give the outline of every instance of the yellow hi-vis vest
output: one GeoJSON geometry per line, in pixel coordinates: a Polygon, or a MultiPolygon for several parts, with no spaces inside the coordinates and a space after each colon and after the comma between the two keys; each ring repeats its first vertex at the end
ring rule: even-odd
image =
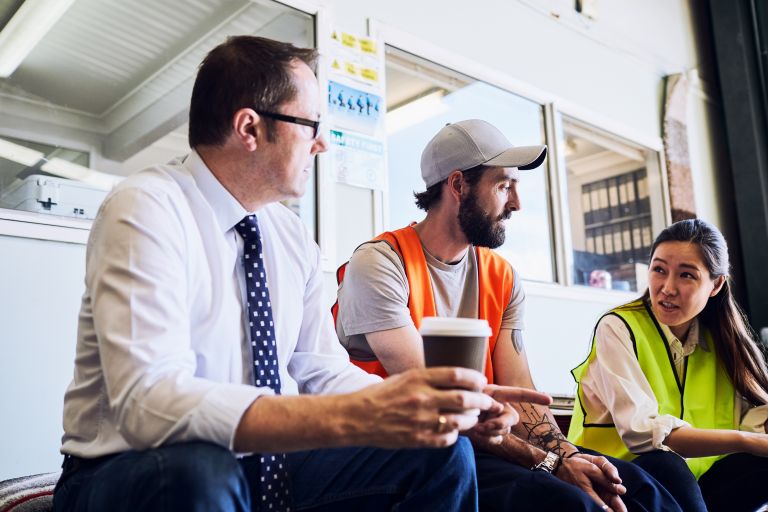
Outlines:
{"type": "MultiPolygon", "coordinates": [[[[735,391],[731,381],[717,355],[711,335],[701,326],[710,351],[699,348],[686,358],[683,376],[678,381],[671,353],[662,331],[649,306],[641,299],[613,309],[608,314],[617,316],[624,321],[630,333],[635,354],[658,402],[660,415],[671,415],[682,419],[698,429],[738,429],[738,422],[734,414],[735,391]]],[[[590,353],[585,361],[571,372],[578,385],[574,411],[568,435],[568,441],[625,460],[631,460],[638,455],[630,452],[620,437],[613,423],[596,423],[591,420],[599,411],[589,411],[585,409],[580,382],[596,355],[594,334],[590,353]]],[[[723,456],[712,456],[686,459],[687,464],[697,479],[723,456]]]]}

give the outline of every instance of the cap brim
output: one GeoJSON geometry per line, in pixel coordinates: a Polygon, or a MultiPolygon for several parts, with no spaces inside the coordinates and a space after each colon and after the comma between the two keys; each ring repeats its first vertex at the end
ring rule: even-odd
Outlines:
{"type": "Polygon", "coordinates": [[[487,161],[482,165],[497,167],[515,167],[521,170],[528,170],[536,168],[542,164],[547,154],[547,147],[542,144],[537,146],[528,146],[514,147],[507,150],[487,161]]]}

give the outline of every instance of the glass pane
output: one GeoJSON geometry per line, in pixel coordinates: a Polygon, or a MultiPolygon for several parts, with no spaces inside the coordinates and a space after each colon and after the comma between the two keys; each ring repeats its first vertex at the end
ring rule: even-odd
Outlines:
{"type": "Polygon", "coordinates": [[[653,238],[653,224],[662,221],[663,213],[652,206],[661,194],[657,165],[658,154],[645,148],[632,144],[573,119],[562,117],[562,135],[568,190],[569,215],[573,248],[573,284],[628,291],[642,291],[645,287],[648,257],[653,238]]]}
{"type": "MultiPolygon", "coordinates": [[[[424,212],[416,208],[413,193],[425,190],[420,171],[421,153],[428,141],[447,123],[473,118],[484,119],[499,128],[515,146],[544,144],[544,124],[542,107],[538,104],[514,94],[399,50],[389,47],[386,54],[388,171],[389,175],[389,229],[396,229],[423,218],[424,212]]],[[[515,212],[506,224],[507,233],[506,242],[496,250],[511,262],[525,279],[544,281],[554,281],[553,255],[546,169],[546,162],[535,171],[523,171],[518,188],[522,206],[521,211],[515,212]]]]}
{"type": "MultiPolygon", "coordinates": [[[[170,0],[159,2],[125,2],[121,0],[79,0],[73,3],[61,2],[65,7],[49,31],[45,32],[15,67],[0,57],[0,206],[54,214],[91,218],[108,190],[122,178],[152,164],[164,163],[189,152],[187,140],[188,105],[197,68],[206,53],[231,35],[253,34],[291,42],[305,47],[314,45],[314,18],[271,0],[209,0],[205,2],[170,0]],[[57,194],[59,208],[52,197],[46,209],[47,194],[57,194]]],[[[289,205],[315,231],[315,190],[312,186],[304,199],[289,205]]],[[[11,19],[20,2],[0,3],[0,19],[11,19]]],[[[34,29],[34,15],[29,20],[34,29]]]]}

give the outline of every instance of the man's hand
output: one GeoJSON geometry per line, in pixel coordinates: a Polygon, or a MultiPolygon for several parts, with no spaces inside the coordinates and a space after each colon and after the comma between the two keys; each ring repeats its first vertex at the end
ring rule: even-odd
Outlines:
{"type": "Polygon", "coordinates": [[[617,469],[604,457],[580,453],[570,457],[562,459],[562,463],[555,475],[562,480],[577,486],[591,496],[593,500],[601,506],[607,505],[611,511],[623,512],[627,510],[620,496],[626,492],[626,488],[622,484],[617,469]]]}
{"type": "Polygon", "coordinates": [[[487,381],[480,372],[463,368],[447,368],[414,369],[388,377],[384,382],[370,386],[351,395],[345,422],[342,426],[345,436],[351,436],[352,443],[387,448],[422,447],[442,447],[454,444],[459,432],[470,429],[477,423],[479,414],[485,411],[500,411],[504,407],[482,391],[487,381]]]}
{"type": "Polygon", "coordinates": [[[509,402],[528,402],[543,405],[549,405],[552,401],[549,395],[530,389],[518,387],[491,385],[484,387],[483,392],[490,396],[496,401],[497,405],[481,414],[477,425],[467,434],[478,446],[497,445],[501,443],[504,436],[510,433],[511,427],[519,422],[519,416],[516,410],[511,406],[509,402]]]}

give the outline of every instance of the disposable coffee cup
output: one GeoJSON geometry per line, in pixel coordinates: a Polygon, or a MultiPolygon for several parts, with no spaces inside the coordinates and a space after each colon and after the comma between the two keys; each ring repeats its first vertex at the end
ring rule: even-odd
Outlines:
{"type": "Polygon", "coordinates": [[[484,374],[486,360],[488,339],[492,332],[486,320],[482,319],[431,317],[424,317],[419,331],[423,340],[425,363],[427,367],[449,366],[470,368],[484,374]]]}

